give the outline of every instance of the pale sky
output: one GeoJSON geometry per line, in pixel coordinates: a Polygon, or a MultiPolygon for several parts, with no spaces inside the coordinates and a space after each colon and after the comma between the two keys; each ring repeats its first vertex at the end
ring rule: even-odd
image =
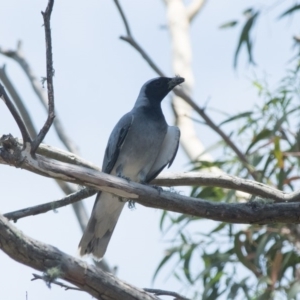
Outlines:
{"type": "MultiPolygon", "coordinates": [[[[96,164],[101,164],[109,134],[120,117],[132,108],[140,88],[145,81],[157,76],[133,48],[117,37],[126,33],[113,1],[104,0],[72,1],[56,1],[52,17],[52,30],[55,76],[54,81],[55,99],[57,113],[72,140],[78,145],[82,157],[96,164]]],[[[249,109],[259,101],[251,82],[254,76],[267,77],[274,85],[283,74],[291,57],[292,38],[300,24],[296,18],[279,21],[275,20],[279,13],[292,5],[293,1],[286,1],[260,19],[254,32],[254,58],[258,65],[255,69],[246,65],[247,58],[243,48],[240,56],[238,71],[233,70],[233,56],[237,43],[240,27],[230,30],[217,29],[223,23],[241,17],[241,11],[256,4],[261,8],[274,1],[209,0],[204,9],[194,22],[191,29],[195,80],[194,100],[201,106],[209,99],[209,106],[233,114],[249,109]]],[[[111,266],[117,266],[120,278],[140,288],[151,287],[151,279],[168,245],[159,230],[160,210],[150,209],[137,205],[135,210],[124,209],[114,233],[105,258],[111,266]]],[[[43,23],[40,11],[45,9],[47,1],[2,0],[0,24],[0,48],[15,48],[17,41],[22,39],[24,53],[38,77],[45,76],[45,48],[43,23]]],[[[122,5],[128,18],[134,36],[165,73],[172,77],[169,37],[167,30],[163,28],[166,23],[164,3],[158,0],[122,0],[122,5]]],[[[63,194],[54,181],[22,170],[0,165],[1,199],[0,211],[3,213],[62,198],[63,194]]],[[[0,293],[3,300],[24,300],[27,291],[29,300],[76,299],[91,299],[90,294],[68,291],[53,285],[50,291],[42,281],[31,281],[33,270],[12,260],[0,251],[0,293]]],[[[52,245],[69,254],[76,256],[78,243],[82,233],[70,206],[52,212],[20,220],[15,225],[29,236],[52,245]]],[[[16,63],[0,55],[0,66],[6,64],[7,72],[27,105],[36,126],[40,129],[47,115],[34,94],[26,78],[16,63]]],[[[0,134],[12,134],[17,137],[21,136],[18,129],[3,102],[0,103],[0,134]]],[[[165,280],[172,269],[166,269],[158,277],[154,284],[154,288],[177,291],[179,286],[175,279],[165,280]]],[[[205,146],[209,146],[219,138],[206,126],[196,125],[199,136],[205,146]]],[[[181,148],[170,171],[187,171],[191,168],[181,148]]],[[[173,121],[169,96],[163,101],[163,110],[170,125],[173,121]]],[[[46,137],[46,143],[58,147],[63,147],[52,129],[46,137]]],[[[84,201],[90,212],[94,201],[94,196],[84,201]]],[[[222,115],[208,110],[218,123],[222,120],[222,115]]],[[[189,189],[176,188],[188,195],[189,189]]],[[[212,223],[208,221],[205,227],[210,227],[212,223]]]]}

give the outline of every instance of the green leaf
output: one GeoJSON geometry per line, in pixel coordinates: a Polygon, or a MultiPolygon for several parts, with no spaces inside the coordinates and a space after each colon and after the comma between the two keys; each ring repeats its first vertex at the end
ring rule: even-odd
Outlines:
{"type": "Polygon", "coordinates": [[[273,131],[266,128],[263,129],[253,138],[251,143],[246,151],[246,154],[248,154],[249,150],[258,142],[262,140],[266,139],[272,136],[273,132],[273,131]]]}
{"type": "Polygon", "coordinates": [[[245,44],[248,52],[249,62],[250,63],[255,64],[253,60],[252,53],[252,43],[250,37],[250,32],[259,14],[259,10],[255,13],[253,13],[252,9],[248,9],[250,10],[247,10],[247,20],[242,30],[237,47],[234,58],[234,68],[238,67],[237,66],[237,62],[239,53],[242,45],[245,44]]]}
{"type": "Polygon", "coordinates": [[[177,247],[175,248],[168,249],[168,252],[167,253],[158,266],[154,274],[152,279],[152,283],[153,283],[157,275],[160,270],[169,260],[175,253],[177,253],[178,248],[177,247]]]}
{"type": "Polygon", "coordinates": [[[238,24],[238,21],[234,20],[235,21],[230,21],[222,24],[222,25],[219,26],[219,29],[224,29],[231,28],[238,24]]]}
{"type": "Polygon", "coordinates": [[[291,14],[295,12],[295,11],[300,9],[300,4],[299,4],[297,5],[296,5],[292,7],[279,16],[278,19],[280,19],[291,14]]]}
{"type": "Polygon", "coordinates": [[[236,234],[234,241],[234,247],[235,253],[237,256],[240,262],[247,268],[253,272],[256,276],[259,274],[260,274],[260,270],[251,262],[246,258],[248,257],[244,256],[242,248],[244,247],[243,242],[240,241],[240,236],[245,234],[242,232],[240,232],[236,234]]]}
{"type": "Polygon", "coordinates": [[[247,8],[249,9],[245,9],[243,12],[243,15],[246,16],[251,16],[253,13],[253,8],[247,8]]]}
{"type": "Polygon", "coordinates": [[[291,287],[288,293],[287,294],[288,300],[292,299],[296,299],[296,296],[299,295],[300,291],[300,282],[298,281],[296,281],[291,287]]]}
{"type": "Polygon", "coordinates": [[[193,169],[191,170],[197,170],[204,169],[208,168],[217,167],[221,168],[226,162],[222,161],[217,161],[211,162],[213,161],[198,160],[200,161],[196,161],[193,169]]]}
{"type": "Polygon", "coordinates": [[[184,273],[186,277],[191,284],[195,283],[194,282],[191,277],[190,268],[190,261],[194,250],[197,246],[197,244],[193,244],[184,256],[184,263],[183,267],[184,273]]]}
{"type": "Polygon", "coordinates": [[[241,113],[229,118],[229,119],[226,120],[220,123],[219,126],[224,125],[222,124],[228,123],[230,122],[238,119],[247,117],[251,116],[253,112],[252,111],[248,111],[248,112],[241,113]]]}
{"type": "Polygon", "coordinates": [[[264,89],[263,85],[257,81],[253,81],[253,85],[258,89],[259,93],[260,94],[264,89]]]}
{"type": "Polygon", "coordinates": [[[223,222],[221,223],[217,226],[211,231],[210,231],[209,235],[210,235],[221,230],[226,226],[229,224],[223,222]]]}
{"type": "Polygon", "coordinates": [[[160,230],[163,231],[163,226],[168,213],[166,210],[164,210],[161,217],[160,222],[160,230]]]}
{"type": "Polygon", "coordinates": [[[275,135],[274,142],[274,155],[277,160],[277,165],[279,168],[283,168],[284,166],[283,154],[280,148],[280,137],[276,136],[275,135]]]}
{"type": "Polygon", "coordinates": [[[218,187],[203,187],[202,189],[197,196],[197,198],[205,199],[215,201],[220,201],[224,198],[225,194],[223,189],[218,187]]]}

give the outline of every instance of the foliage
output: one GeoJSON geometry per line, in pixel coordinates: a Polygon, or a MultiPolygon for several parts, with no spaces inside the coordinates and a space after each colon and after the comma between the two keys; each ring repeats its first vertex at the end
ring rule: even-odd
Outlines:
{"type": "MultiPolygon", "coordinates": [[[[212,300],[220,298],[225,299],[298,299],[300,292],[300,226],[284,224],[278,225],[238,225],[210,222],[211,230],[208,234],[203,233],[204,220],[184,215],[164,212],[161,219],[161,229],[165,234],[174,235],[164,257],[156,271],[154,279],[164,266],[176,262],[172,273],[182,285],[183,290],[196,299],[212,300]]],[[[260,101],[251,111],[242,112],[223,121],[219,126],[232,125],[231,137],[243,151],[249,163],[250,168],[255,172],[258,181],[285,191],[299,190],[300,138],[300,56],[293,61],[293,69],[286,72],[286,76],[280,81],[275,89],[270,89],[265,80],[257,79],[253,80],[253,87],[257,90],[260,101]]],[[[220,156],[215,162],[197,161],[193,163],[193,170],[203,170],[209,167],[215,166],[230,174],[249,179],[253,179],[243,164],[222,140],[218,144],[220,156]]],[[[192,188],[191,196],[213,201],[233,202],[246,201],[270,201],[272,200],[255,198],[245,199],[245,195],[234,191],[213,187],[197,187],[192,188]]],[[[242,30],[235,56],[235,64],[241,46],[244,42],[248,46],[249,62],[253,62],[251,50],[251,41],[249,34],[255,20],[260,15],[258,10],[250,9],[245,12],[247,21],[242,30]]],[[[299,11],[300,5],[294,5],[279,17],[285,17],[299,11]]],[[[237,21],[224,23],[222,29],[238,25],[237,21]]],[[[208,221],[204,221],[207,228],[208,221]]]]}
{"type": "MultiPolygon", "coordinates": [[[[247,51],[248,59],[249,63],[255,65],[253,57],[253,41],[251,37],[251,33],[255,28],[256,23],[259,17],[262,17],[269,13],[276,5],[275,3],[273,6],[269,6],[257,8],[253,8],[251,7],[247,9],[242,12],[242,21],[236,20],[228,21],[224,23],[219,26],[220,29],[225,29],[232,28],[236,26],[241,22],[241,31],[239,35],[239,38],[236,50],[234,56],[234,68],[236,68],[238,63],[238,58],[243,45],[244,45],[247,51]]],[[[289,17],[298,12],[300,12],[300,4],[293,4],[291,7],[278,16],[278,20],[281,20],[282,18],[289,17]]]]}

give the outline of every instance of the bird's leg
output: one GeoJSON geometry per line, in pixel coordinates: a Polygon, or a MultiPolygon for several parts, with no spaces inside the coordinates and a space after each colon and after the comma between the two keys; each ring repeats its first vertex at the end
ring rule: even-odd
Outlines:
{"type": "Polygon", "coordinates": [[[135,201],[131,199],[129,199],[128,204],[128,208],[132,210],[136,208],[135,205],[135,201]]]}
{"type": "Polygon", "coordinates": [[[129,177],[127,177],[120,173],[117,173],[117,177],[124,179],[129,183],[131,181],[129,177]]]}
{"type": "Polygon", "coordinates": [[[135,209],[135,202],[134,200],[121,197],[118,197],[119,202],[126,203],[124,202],[128,202],[128,208],[132,210],[135,209]]]}

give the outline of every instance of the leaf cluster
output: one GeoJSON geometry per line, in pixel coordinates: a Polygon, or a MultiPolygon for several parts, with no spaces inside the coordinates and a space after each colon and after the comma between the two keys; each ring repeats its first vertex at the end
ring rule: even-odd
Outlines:
{"type": "MultiPolygon", "coordinates": [[[[188,216],[164,212],[162,216],[160,226],[165,235],[172,236],[170,244],[155,273],[154,278],[167,265],[173,265],[172,274],[181,284],[183,290],[196,299],[217,299],[221,297],[225,299],[296,299],[300,294],[300,226],[284,224],[277,225],[271,224],[263,226],[255,225],[247,226],[222,223],[217,224],[188,216]]],[[[287,71],[285,77],[280,81],[275,89],[271,90],[265,80],[259,79],[253,80],[253,87],[257,90],[259,100],[252,111],[246,111],[230,117],[218,125],[222,127],[231,126],[231,137],[243,152],[248,162],[248,169],[222,140],[215,145],[219,150],[219,158],[214,161],[208,161],[198,160],[192,163],[192,169],[201,171],[215,166],[227,173],[244,178],[253,179],[249,172],[249,168],[256,174],[256,180],[284,191],[292,191],[300,188],[300,178],[299,174],[300,158],[300,88],[299,56],[294,60],[295,68],[287,71]]],[[[269,199],[260,199],[221,188],[195,186],[191,191],[191,196],[218,202],[267,201],[269,199]]]]}

